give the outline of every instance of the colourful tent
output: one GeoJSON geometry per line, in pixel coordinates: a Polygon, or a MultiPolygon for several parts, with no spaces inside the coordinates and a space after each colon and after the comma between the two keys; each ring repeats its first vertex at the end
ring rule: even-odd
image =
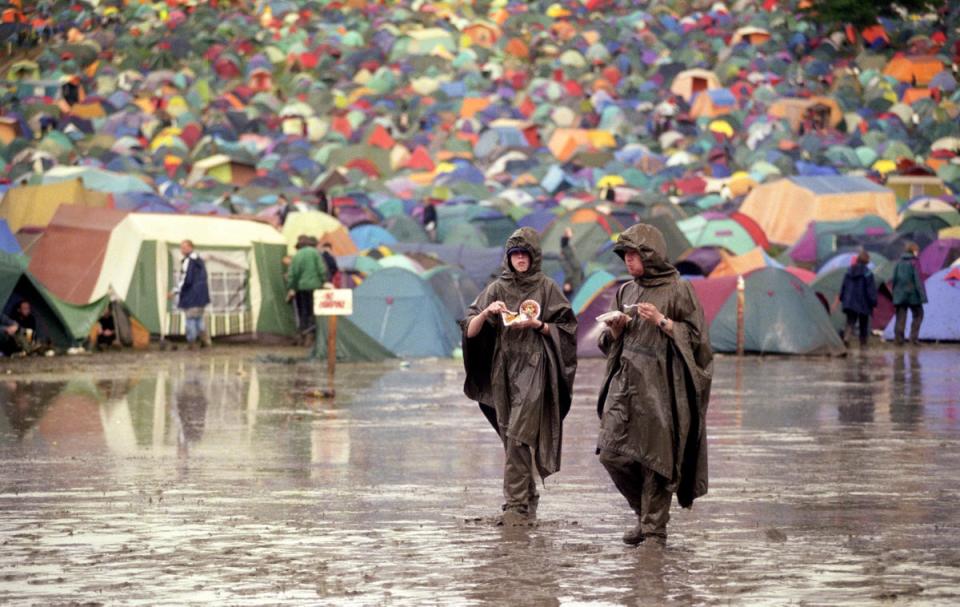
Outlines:
{"type": "MultiPolygon", "coordinates": [[[[944,341],[955,342],[960,341],[960,285],[960,266],[943,268],[931,276],[924,283],[929,303],[924,305],[924,317],[920,328],[919,339],[927,341],[944,341]]],[[[884,340],[894,340],[895,317],[890,319],[884,331],[884,340]]],[[[905,337],[909,338],[909,330],[912,314],[908,313],[905,337]]]]}
{"type": "Polygon", "coordinates": [[[32,251],[30,270],[57,295],[69,303],[80,305],[90,304],[112,294],[121,299],[134,316],[153,333],[161,336],[183,334],[185,326],[183,315],[166,296],[178,279],[180,261],[179,242],[189,238],[206,262],[212,304],[208,309],[208,328],[212,336],[257,333],[291,334],[294,329],[292,310],[285,300],[281,261],[286,251],[284,240],[271,226],[253,221],[208,216],[130,213],[107,209],[89,209],[67,206],[61,208],[32,251]]]}
{"type": "Polygon", "coordinates": [[[354,290],[354,313],[350,319],[366,333],[389,350],[401,356],[418,357],[449,357],[460,342],[460,332],[453,317],[436,295],[428,282],[413,272],[399,268],[387,268],[373,274],[354,290]]]}
{"type": "Polygon", "coordinates": [[[737,255],[745,254],[755,247],[767,248],[769,244],[762,228],[750,217],[741,213],[735,212],[728,216],[723,214],[712,212],[706,212],[676,222],[677,227],[683,232],[692,247],[700,247],[715,246],[723,247],[737,255]]]}
{"type": "MultiPolygon", "coordinates": [[[[348,316],[338,317],[336,332],[336,360],[340,362],[376,362],[397,357],[393,353],[363,331],[348,316]]],[[[316,339],[311,353],[312,357],[321,360],[325,360],[327,356],[327,346],[328,324],[325,319],[320,319],[317,323],[316,339]]]]}
{"type": "Polygon", "coordinates": [[[110,194],[86,189],[79,178],[50,184],[18,186],[7,190],[0,202],[0,218],[6,221],[11,232],[16,233],[25,227],[43,228],[47,226],[61,205],[72,205],[101,208],[111,206],[110,194]]]}
{"type": "Polygon", "coordinates": [[[317,211],[299,211],[288,214],[282,229],[283,237],[287,244],[288,253],[293,255],[298,237],[302,235],[312,236],[322,243],[328,243],[332,245],[334,255],[352,255],[357,253],[358,249],[344,225],[336,217],[317,211]]]}
{"type": "Polygon", "coordinates": [[[65,317],[61,312],[54,297],[48,292],[37,278],[27,269],[25,261],[19,256],[0,252],[0,312],[9,315],[22,300],[31,302],[33,313],[37,320],[37,332],[34,339],[38,341],[48,340],[57,347],[66,348],[76,343],[77,339],[85,335],[81,328],[72,327],[70,321],[75,319],[65,317]],[[75,335],[74,328],[79,334],[75,335]]]}
{"type": "Polygon", "coordinates": [[[480,293],[481,289],[466,273],[463,269],[456,266],[442,265],[423,272],[422,276],[430,285],[451,316],[454,320],[459,320],[465,317],[467,309],[480,293]]]}
{"type": "Polygon", "coordinates": [[[788,251],[790,258],[797,263],[811,264],[818,267],[838,252],[856,250],[868,240],[881,236],[892,234],[893,230],[885,220],[875,215],[866,215],[858,218],[842,221],[811,221],[804,234],[788,251]]]}
{"type": "MultiPolygon", "coordinates": [[[[842,354],[845,349],[823,305],[812,289],[787,271],[776,268],[762,268],[745,276],[745,294],[744,317],[746,351],[764,354],[842,354]]],[[[718,352],[735,352],[737,344],[737,297],[734,287],[710,325],[710,335],[713,348],[718,352]]],[[[729,290],[730,276],[724,283],[714,286],[712,278],[693,282],[698,295],[704,290],[716,288],[725,292],[729,290]]]]}
{"type": "Polygon", "coordinates": [[[896,200],[893,191],[862,177],[846,176],[810,176],[806,177],[791,177],[760,185],[752,190],[740,207],[739,211],[752,218],[760,225],[771,242],[779,244],[791,245],[798,241],[811,221],[837,221],[854,219],[868,215],[877,215],[890,225],[897,224],[896,200]]]}

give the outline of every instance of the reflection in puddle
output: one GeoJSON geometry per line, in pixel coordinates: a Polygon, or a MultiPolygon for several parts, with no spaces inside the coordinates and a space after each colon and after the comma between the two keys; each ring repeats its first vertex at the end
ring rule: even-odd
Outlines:
{"type": "Polygon", "coordinates": [[[0,564],[0,602],[62,603],[90,596],[107,603],[144,601],[163,595],[170,603],[289,604],[662,604],[858,604],[888,600],[956,605],[960,580],[957,471],[960,465],[958,405],[960,353],[956,348],[873,349],[838,360],[773,357],[718,357],[710,417],[711,492],[690,511],[676,508],[668,547],[625,548],[618,540],[631,519],[593,454],[597,429],[595,401],[603,361],[582,361],[570,416],[565,424],[563,468],[543,489],[538,527],[505,530],[491,524],[499,510],[502,451],[480,412],[462,397],[462,365],[454,360],[342,366],[335,401],[320,398],[326,380],[321,365],[254,362],[254,356],[183,357],[118,369],[92,362],[83,376],[6,377],[0,384],[0,462],[5,468],[0,493],[0,538],[7,557],[0,564]]]}

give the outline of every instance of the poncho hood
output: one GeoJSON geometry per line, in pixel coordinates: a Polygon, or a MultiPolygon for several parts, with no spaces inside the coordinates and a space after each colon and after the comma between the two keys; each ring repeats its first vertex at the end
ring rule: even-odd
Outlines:
{"type": "Polygon", "coordinates": [[[519,287],[528,287],[539,283],[544,277],[541,271],[542,263],[542,252],[539,235],[533,228],[524,227],[516,230],[508,239],[505,245],[504,256],[500,278],[519,287]],[[530,257],[530,266],[527,271],[521,274],[514,269],[510,263],[510,251],[514,249],[521,249],[527,252],[530,257]]]}
{"type": "Polygon", "coordinates": [[[666,245],[664,237],[657,227],[647,224],[639,223],[632,226],[620,234],[613,249],[616,254],[623,258],[629,250],[636,251],[641,257],[644,268],[644,274],[634,280],[643,286],[658,286],[678,279],[679,273],[667,260],[666,245]]]}

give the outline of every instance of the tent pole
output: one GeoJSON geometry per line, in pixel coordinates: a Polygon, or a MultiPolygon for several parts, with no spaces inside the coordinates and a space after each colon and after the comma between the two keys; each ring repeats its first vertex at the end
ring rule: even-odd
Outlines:
{"type": "Polygon", "coordinates": [[[328,386],[325,396],[332,398],[335,396],[335,386],[334,381],[335,377],[336,357],[336,345],[337,315],[331,315],[327,317],[327,364],[328,386]]]}
{"type": "Polygon", "coordinates": [[[745,283],[742,276],[738,274],[737,281],[737,337],[736,350],[737,356],[743,356],[745,345],[745,327],[744,318],[745,296],[745,283]]]}

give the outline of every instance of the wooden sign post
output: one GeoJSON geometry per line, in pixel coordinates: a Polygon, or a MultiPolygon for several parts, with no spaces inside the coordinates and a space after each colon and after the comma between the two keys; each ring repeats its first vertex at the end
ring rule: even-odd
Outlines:
{"type": "Polygon", "coordinates": [[[314,315],[327,317],[327,363],[328,389],[324,392],[324,396],[331,398],[335,396],[336,340],[337,326],[337,317],[342,315],[347,316],[351,315],[353,306],[352,289],[321,289],[314,291],[314,315]]]}

